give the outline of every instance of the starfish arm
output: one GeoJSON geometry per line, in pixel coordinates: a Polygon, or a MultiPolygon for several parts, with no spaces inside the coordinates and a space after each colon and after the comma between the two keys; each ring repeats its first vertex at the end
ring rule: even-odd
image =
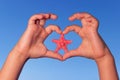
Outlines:
{"type": "Polygon", "coordinates": [[[60,39],[59,40],[55,39],[52,40],[52,42],[56,43],[57,47],[55,51],[57,54],[58,52],[61,48],[66,52],[68,52],[67,45],[73,42],[71,40],[67,40],[64,38],[64,34],[61,34],[60,39]]]}
{"type": "Polygon", "coordinates": [[[65,53],[69,51],[68,50],[66,46],[64,46],[62,47],[65,52],[65,53]]]}
{"type": "Polygon", "coordinates": [[[57,43],[59,43],[59,40],[55,39],[53,39],[52,42],[57,43]]]}
{"type": "Polygon", "coordinates": [[[65,43],[68,44],[72,43],[72,40],[65,40],[65,43]]]}
{"type": "Polygon", "coordinates": [[[60,47],[57,47],[54,52],[57,53],[58,53],[58,52],[60,49],[60,47]]]}

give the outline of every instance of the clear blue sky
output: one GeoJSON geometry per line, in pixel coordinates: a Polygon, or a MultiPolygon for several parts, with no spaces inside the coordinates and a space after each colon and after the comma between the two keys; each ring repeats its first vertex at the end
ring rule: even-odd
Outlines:
{"type": "MultiPolygon", "coordinates": [[[[59,25],[62,30],[64,30],[67,25],[73,24],[75,23],[80,25],[79,21],[72,22],[68,21],[68,17],[77,12],[88,12],[92,14],[97,18],[98,18],[100,23],[99,28],[99,32],[111,50],[112,53],[115,58],[117,69],[120,77],[120,0],[0,0],[0,68],[1,68],[7,57],[7,56],[11,50],[15,45],[24,31],[25,31],[29,17],[37,13],[53,13],[58,15],[59,16],[57,20],[55,21],[50,20],[46,23],[49,24],[51,23],[59,25]]],[[[96,64],[93,60],[88,59],[80,57],[75,57],[62,62],[52,59],[45,58],[39,59],[32,59],[28,61],[27,62],[24,67],[20,76],[19,80],[99,80],[98,72],[96,64]]],[[[70,50],[71,49],[77,48],[81,42],[81,38],[80,38],[74,33],[72,32],[65,36],[67,39],[74,40],[72,44],[68,46],[70,50]]],[[[50,41],[54,38],[59,38],[59,34],[53,33],[46,39],[45,44],[48,49],[54,50],[55,48],[55,44],[50,41]]],[[[61,54],[63,54],[63,51],[60,51],[61,54]]]]}

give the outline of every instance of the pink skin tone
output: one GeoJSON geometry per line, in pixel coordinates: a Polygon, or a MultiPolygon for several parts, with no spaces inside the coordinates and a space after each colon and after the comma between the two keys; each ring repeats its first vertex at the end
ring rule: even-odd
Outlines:
{"type": "Polygon", "coordinates": [[[62,32],[58,26],[54,25],[49,25],[46,27],[44,27],[47,20],[49,19],[53,19],[53,20],[57,19],[57,16],[53,14],[49,13],[51,14],[36,14],[31,17],[28,22],[28,25],[25,31],[19,40],[18,43],[16,43],[15,47],[12,49],[7,58],[1,70],[0,71],[0,80],[18,80],[18,78],[24,65],[26,61],[32,58],[41,58],[45,57],[50,58],[61,60],[62,60],[62,56],[60,54],[56,54],[56,53],[50,50],[48,50],[44,44],[44,41],[47,37],[48,36],[54,31],[58,33],[59,34],[63,33],[62,32]],[[11,73],[12,70],[12,75],[11,73]]]}
{"type": "Polygon", "coordinates": [[[51,41],[57,44],[57,49],[56,47],[55,53],[58,53],[59,50],[62,49],[66,52],[68,52],[68,50],[67,45],[73,42],[71,40],[67,40],[64,38],[64,34],[61,34],[60,39],[58,40],[54,39],[51,41]]]}
{"type": "MultiPolygon", "coordinates": [[[[26,30],[18,42],[9,54],[1,70],[0,71],[0,80],[18,80],[20,74],[23,67],[27,60],[31,59],[32,58],[39,58],[44,57],[56,59],[61,60],[65,60],[71,57],[78,56],[87,58],[95,60],[96,63],[98,67],[99,77],[100,75],[100,80],[119,80],[118,77],[114,60],[114,58],[111,53],[109,49],[103,40],[100,36],[98,32],[98,24],[99,24],[97,19],[91,15],[87,13],[77,13],[72,16],[68,19],[72,21],[77,19],[81,21],[82,23],[82,27],[75,25],[68,26],[63,32],[62,32],[58,26],[54,25],[50,25],[45,28],[44,29],[45,23],[48,19],[56,19],[57,17],[56,15],[52,14],[38,14],[34,15],[29,19],[28,26],[26,30]],[[58,33],[58,34],[62,34],[60,40],[58,40],[57,44],[58,44],[59,48],[55,51],[57,51],[62,48],[63,49],[65,50],[65,53],[62,57],[60,54],[56,54],[56,53],[50,50],[48,50],[44,44],[44,40],[54,31],[58,33]],[[66,41],[63,34],[66,34],[71,31],[74,31],[82,38],[82,42],[78,48],[74,50],[67,51],[67,47],[66,45],[71,42],[67,41],[69,42],[67,43],[63,41],[66,41]],[[59,41],[60,41],[62,42],[58,43],[59,41]],[[11,73],[12,70],[12,75],[11,73]]],[[[56,40],[55,41],[56,43],[56,40]]]]}
{"type": "Polygon", "coordinates": [[[63,33],[66,34],[70,32],[70,31],[74,31],[75,32],[82,38],[82,42],[77,49],[71,50],[68,52],[64,54],[63,58],[64,60],[69,58],[72,57],[78,56],[87,58],[92,59],[95,61],[98,67],[99,77],[100,75],[100,80],[119,80],[118,77],[118,76],[114,60],[114,56],[113,58],[112,54],[107,46],[103,40],[98,32],[99,23],[97,19],[95,17],[88,13],[76,13],[74,14],[70,17],[69,18],[70,21],[79,20],[81,21],[82,25],[83,26],[73,25],[66,27],[66,28],[63,33]]]}

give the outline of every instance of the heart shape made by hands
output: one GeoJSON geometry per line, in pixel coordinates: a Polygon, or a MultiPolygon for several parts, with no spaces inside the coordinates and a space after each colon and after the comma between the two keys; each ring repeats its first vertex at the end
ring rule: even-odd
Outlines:
{"type": "Polygon", "coordinates": [[[54,53],[58,53],[59,50],[62,49],[66,52],[65,53],[63,56],[63,60],[67,59],[71,57],[80,56],[93,59],[97,58],[103,55],[101,51],[103,51],[103,47],[102,47],[98,45],[103,45],[104,47],[104,44],[100,42],[103,42],[99,36],[97,31],[98,29],[98,22],[96,18],[95,18],[91,15],[87,13],[77,13],[75,14],[68,19],[71,21],[73,21],[77,19],[81,21],[82,25],[82,27],[81,27],[77,25],[75,25],[67,26],[65,30],[63,31],[59,40],[53,39],[52,41],[56,43],[57,45],[57,47],[55,51],[54,52],[54,53]],[[82,42],[77,49],[72,50],[68,51],[67,46],[69,44],[73,41],[69,40],[66,40],[64,37],[64,35],[70,32],[73,31],[79,35],[82,39],[82,42]],[[99,50],[100,49],[102,50],[99,50]]]}

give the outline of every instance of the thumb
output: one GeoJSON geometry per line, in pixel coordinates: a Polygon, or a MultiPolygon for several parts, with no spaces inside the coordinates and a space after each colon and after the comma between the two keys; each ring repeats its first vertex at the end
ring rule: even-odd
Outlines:
{"type": "Polygon", "coordinates": [[[45,57],[56,59],[61,60],[62,62],[63,58],[62,55],[61,55],[58,53],[56,53],[52,51],[47,51],[47,54],[46,52],[45,57]]]}
{"type": "Polygon", "coordinates": [[[79,52],[78,54],[77,50],[72,50],[68,52],[63,55],[63,60],[65,60],[72,57],[76,57],[79,56],[79,52]]]}

